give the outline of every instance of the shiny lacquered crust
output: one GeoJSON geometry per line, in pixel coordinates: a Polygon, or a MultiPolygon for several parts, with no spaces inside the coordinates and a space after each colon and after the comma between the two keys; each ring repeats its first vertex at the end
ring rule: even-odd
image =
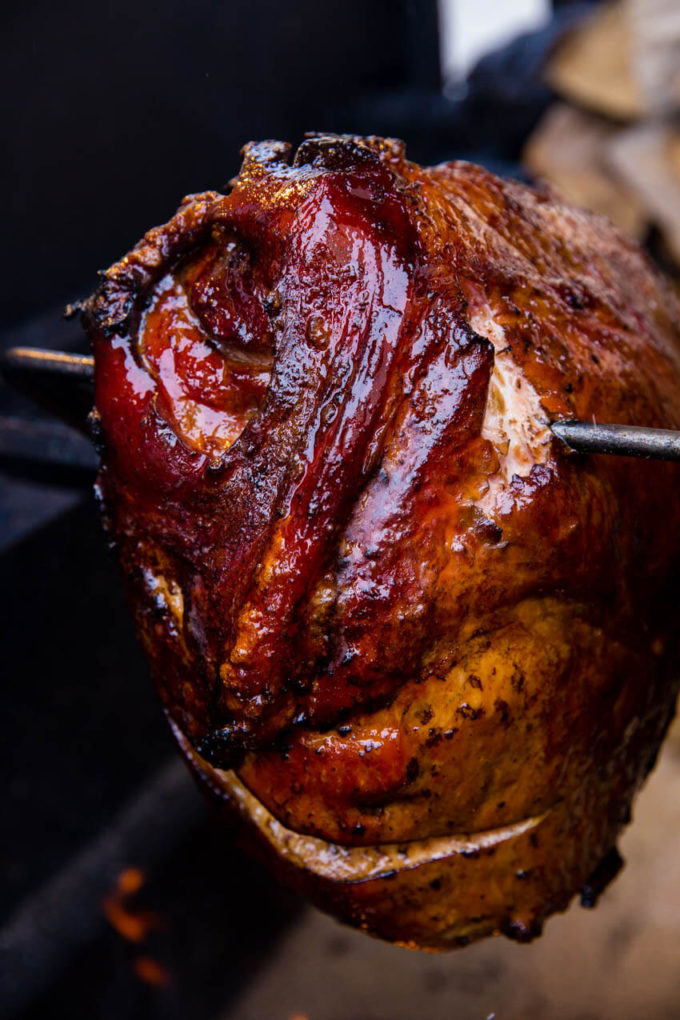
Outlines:
{"type": "Polygon", "coordinates": [[[84,313],[94,347],[102,458],[99,486],[107,525],[118,547],[133,610],[165,708],[192,765],[292,881],[338,915],[389,939],[436,948],[495,931],[528,938],[579,889],[610,852],[671,717],[679,672],[674,585],[680,563],[680,473],[677,465],[569,455],[549,433],[550,420],[580,418],[680,428],[680,316],[676,300],[639,251],[606,222],[467,163],[420,169],[394,140],[318,136],[305,141],[293,157],[283,143],[251,144],[229,193],[195,195],[109,272],[84,313]]]}

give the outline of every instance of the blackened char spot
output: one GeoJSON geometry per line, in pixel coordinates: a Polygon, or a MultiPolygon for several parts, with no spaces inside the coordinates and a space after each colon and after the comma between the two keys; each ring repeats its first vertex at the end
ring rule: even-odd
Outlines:
{"type": "Polygon", "coordinates": [[[323,134],[306,138],[300,145],[295,155],[293,164],[295,168],[311,164],[317,167],[332,171],[347,170],[363,164],[377,164],[381,161],[376,151],[364,141],[348,135],[323,134]]]}
{"type": "Polygon", "coordinates": [[[496,711],[500,716],[500,723],[503,725],[507,724],[510,712],[508,702],[501,698],[497,698],[494,703],[494,707],[496,711]]]}
{"type": "Polygon", "coordinates": [[[268,140],[260,142],[250,142],[241,149],[242,162],[241,173],[247,173],[253,166],[266,167],[273,167],[277,165],[289,165],[292,148],[290,143],[277,140],[268,140]]]}
{"type": "Polygon", "coordinates": [[[430,748],[437,746],[443,739],[441,728],[435,727],[431,727],[429,730],[428,736],[425,742],[425,747],[430,748]]]}
{"type": "Polygon", "coordinates": [[[484,715],[484,709],[480,707],[476,709],[466,703],[465,703],[457,708],[456,713],[465,719],[474,721],[480,718],[484,715]]]}
{"type": "Polygon", "coordinates": [[[244,756],[244,734],[240,727],[232,725],[213,730],[195,743],[195,751],[215,768],[226,769],[237,767],[241,762],[244,756]]]}
{"type": "Polygon", "coordinates": [[[502,933],[509,938],[519,942],[526,943],[531,941],[541,934],[543,925],[540,920],[533,921],[529,923],[516,919],[505,921],[501,928],[502,933]]]}
{"type": "Polygon", "coordinates": [[[582,888],[580,900],[582,907],[591,908],[595,906],[600,895],[622,868],[624,863],[616,847],[613,847],[600,862],[582,888]]]}

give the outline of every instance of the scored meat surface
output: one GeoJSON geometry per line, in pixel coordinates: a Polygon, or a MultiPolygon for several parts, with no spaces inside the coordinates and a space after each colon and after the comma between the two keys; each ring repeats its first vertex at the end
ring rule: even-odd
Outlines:
{"type": "Polygon", "coordinates": [[[551,436],[549,422],[570,417],[680,429],[680,316],[676,299],[639,250],[600,219],[466,162],[421,169],[394,140],[316,135],[292,152],[283,142],[251,143],[229,192],[196,194],[107,273],[83,315],[94,346],[102,466],[98,484],[106,524],[117,546],[138,630],[177,740],[202,782],[241,823],[246,837],[289,881],[339,917],[389,940],[440,949],[495,931],[528,939],[583,886],[605,882],[619,830],[629,819],[631,798],[650,768],[672,712],[678,684],[677,578],[680,565],[680,472],[677,465],[572,455],[551,436]]]}

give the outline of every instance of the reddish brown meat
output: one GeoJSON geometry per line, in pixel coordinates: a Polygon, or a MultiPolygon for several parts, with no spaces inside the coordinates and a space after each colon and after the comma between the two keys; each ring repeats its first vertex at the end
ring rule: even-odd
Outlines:
{"type": "Polygon", "coordinates": [[[676,465],[569,455],[549,433],[549,421],[566,417],[680,428],[680,352],[677,302],[640,253],[603,221],[467,163],[418,168],[395,141],[319,136],[302,143],[291,165],[288,145],[270,142],[246,147],[243,167],[229,194],[195,195],[108,273],[84,316],[94,344],[103,456],[99,485],[108,526],[117,543],[132,605],[156,682],[180,744],[208,786],[242,815],[288,877],[346,919],[394,940],[438,947],[497,930],[528,938],[550,911],[561,909],[612,847],[670,718],[679,675],[675,585],[680,557],[680,475],[676,465]]]}

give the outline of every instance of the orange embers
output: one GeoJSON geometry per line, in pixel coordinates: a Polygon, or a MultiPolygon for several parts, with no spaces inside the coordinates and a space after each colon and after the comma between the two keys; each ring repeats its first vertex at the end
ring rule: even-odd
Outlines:
{"type": "Polygon", "coordinates": [[[158,986],[167,984],[169,977],[168,971],[157,961],[153,957],[145,956],[140,956],[133,961],[133,969],[136,975],[142,980],[149,984],[158,986]]]}
{"type": "Polygon", "coordinates": [[[131,898],[140,890],[144,882],[144,874],[139,868],[129,868],[120,873],[117,880],[116,891],[103,901],[102,908],[107,919],[112,926],[121,936],[130,941],[136,943],[142,942],[152,930],[159,927],[159,919],[157,915],[152,913],[135,909],[130,903],[131,898]]]}
{"type": "MultiPolygon", "coordinates": [[[[136,908],[132,901],[144,884],[145,876],[140,868],[131,867],[122,871],[117,878],[115,891],[103,900],[102,909],[105,916],[116,932],[128,941],[137,944],[146,940],[152,931],[159,929],[162,925],[160,916],[152,912],[136,908]]],[[[152,985],[161,985],[167,983],[169,975],[165,968],[148,954],[134,958],[132,968],[139,978],[152,985]]]]}

